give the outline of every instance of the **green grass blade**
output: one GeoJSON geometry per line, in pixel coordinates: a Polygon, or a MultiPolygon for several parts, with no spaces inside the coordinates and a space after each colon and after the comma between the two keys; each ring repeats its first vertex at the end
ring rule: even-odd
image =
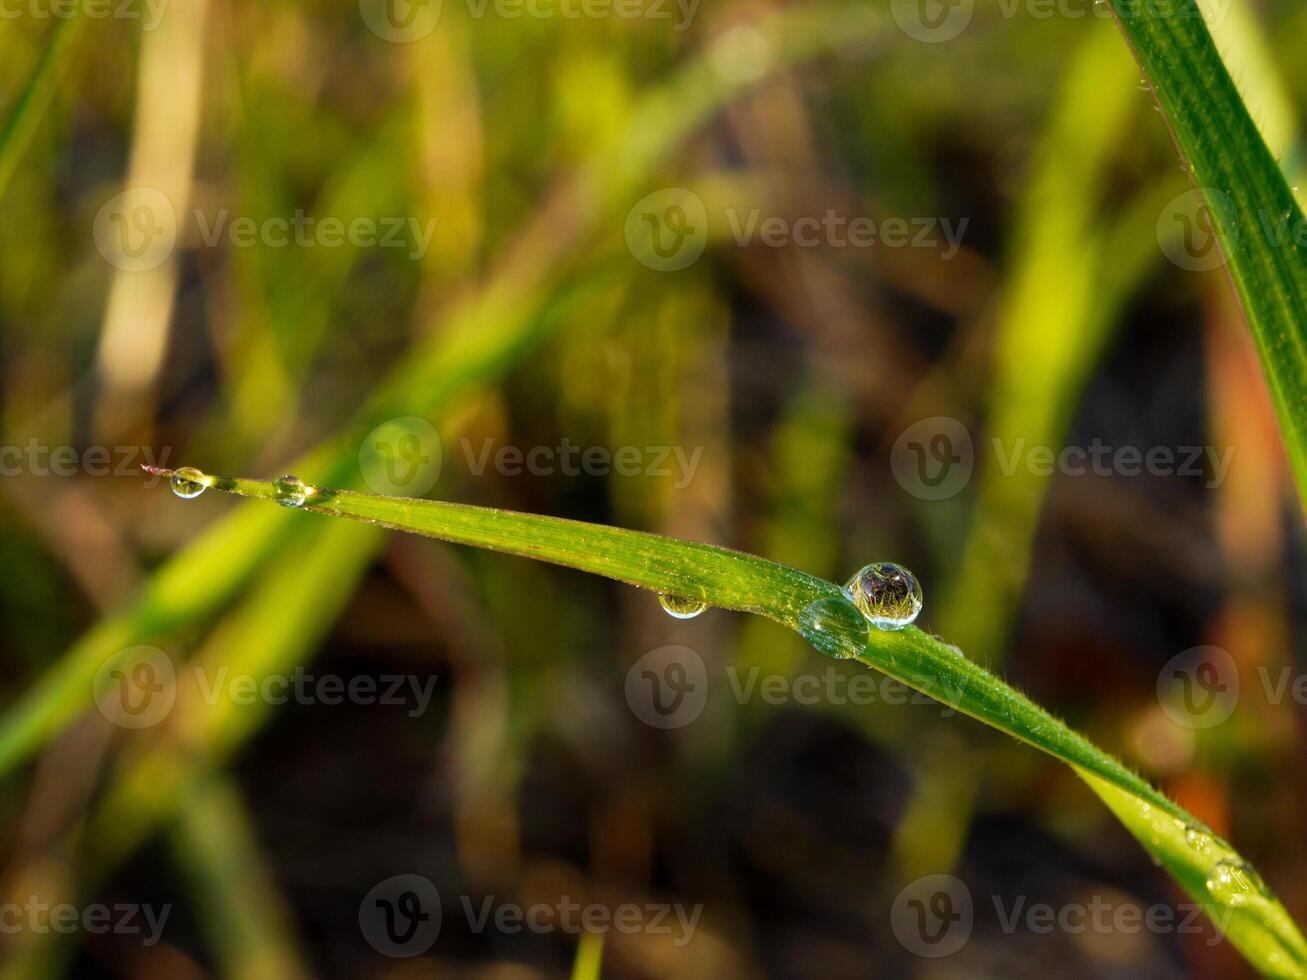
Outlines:
{"type": "MultiPolygon", "coordinates": [[[[661,593],[690,597],[711,605],[763,615],[802,633],[829,654],[854,659],[1073,766],[1144,846],[1208,912],[1247,959],[1267,976],[1307,976],[1307,945],[1289,915],[1252,868],[1202,824],[1128,768],[947,643],[911,626],[896,633],[867,628],[837,585],[776,562],[711,545],[570,520],[432,500],[387,497],[308,486],[299,509],[543,561],[596,574],[661,593]],[[813,633],[814,610],[834,627],[819,635],[813,633]]],[[[187,473],[211,489],[282,503],[288,500],[285,483],[187,473]]]]}
{"type": "Polygon", "coordinates": [[[1208,219],[1221,248],[1255,342],[1301,499],[1307,500],[1307,413],[1301,410],[1307,394],[1307,261],[1297,240],[1307,228],[1302,212],[1273,153],[1267,146],[1215,44],[1196,0],[1175,0],[1160,4],[1114,0],[1118,21],[1152,87],[1194,181],[1204,197],[1208,219]]]}
{"type": "Polygon", "coordinates": [[[0,126],[0,196],[2,196],[35,129],[54,93],[62,65],[81,21],[79,17],[61,19],[52,30],[48,41],[26,82],[0,126]]]}
{"type": "Polygon", "coordinates": [[[578,943],[576,956],[570,980],[600,980],[603,943],[603,934],[586,932],[582,934],[578,943]]]}

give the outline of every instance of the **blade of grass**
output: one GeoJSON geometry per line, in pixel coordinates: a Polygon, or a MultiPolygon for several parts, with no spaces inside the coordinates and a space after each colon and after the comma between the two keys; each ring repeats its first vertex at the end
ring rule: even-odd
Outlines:
{"type": "Polygon", "coordinates": [[[570,980],[600,980],[603,945],[603,935],[588,932],[582,934],[578,943],[576,955],[570,980]]]}
{"type": "Polygon", "coordinates": [[[1307,264],[1294,232],[1306,227],[1301,209],[1272,151],[1268,148],[1209,32],[1198,0],[1175,0],[1162,4],[1112,0],[1118,22],[1152,88],[1194,182],[1205,200],[1207,214],[1257,347],[1301,500],[1307,501],[1307,413],[1300,409],[1307,396],[1307,264]]]}
{"type": "Polygon", "coordinates": [[[82,17],[62,18],[53,29],[42,53],[0,128],[0,196],[1,198],[33,133],[56,89],[61,67],[66,59],[69,48],[80,26],[82,17]]]}
{"type": "MultiPolygon", "coordinates": [[[[841,612],[849,610],[865,630],[865,626],[838,586],[793,568],[755,556],[707,544],[575,521],[440,501],[388,497],[309,486],[299,510],[539,560],[600,575],[657,592],[689,597],[710,605],[763,615],[813,638],[814,609],[836,631],[818,639],[828,652],[853,658],[1072,766],[1139,840],[1209,914],[1251,964],[1270,977],[1307,977],[1307,943],[1281,904],[1233,849],[1138,775],[950,645],[913,627],[896,632],[867,629],[865,639],[841,612]]],[[[285,483],[188,473],[205,487],[266,501],[286,501],[285,483]]]]}
{"type": "MultiPolygon", "coordinates": [[[[1061,446],[1084,385],[1106,348],[1126,299],[1161,257],[1152,234],[1159,207],[1183,190],[1180,174],[1166,180],[1167,195],[1156,201],[1150,193],[1141,196],[1143,221],[1104,216],[1106,172],[1141,107],[1134,68],[1109,25],[1095,26],[1077,49],[1066,70],[1030,166],[1021,200],[993,347],[993,362],[985,410],[986,444],[1061,446]]],[[[956,533],[940,539],[942,565],[950,570],[932,621],[941,632],[967,650],[986,650],[991,666],[1004,658],[1010,621],[1024,590],[1039,513],[1051,480],[1027,468],[1007,472],[987,453],[979,474],[972,514],[959,547],[956,533]]],[[[951,732],[936,731],[946,746],[923,748],[911,805],[896,830],[894,857],[904,881],[950,866],[960,854],[989,761],[985,751],[956,751],[951,732]],[[947,816],[915,820],[922,813],[947,816]]],[[[913,405],[908,421],[945,412],[924,401],[913,405]]],[[[956,380],[922,388],[956,390],[956,380]]]]}
{"type": "Polygon", "coordinates": [[[233,980],[302,980],[310,975],[293,943],[288,911],[260,854],[254,832],[236,786],[227,779],[217,776],[203,783],[181,803],[181,815],[172,833],[173,849],[179,863],[184,867],[205,910],[201,920],[223,966],[222,975],[233,980]]]}

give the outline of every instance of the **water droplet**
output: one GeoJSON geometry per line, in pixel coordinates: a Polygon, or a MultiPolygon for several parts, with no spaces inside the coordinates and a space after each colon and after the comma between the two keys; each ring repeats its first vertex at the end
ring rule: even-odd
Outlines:
{"type": "Polygon", "coordinates": [[[292,475],[285,475],[273,482],[274,498],[280,505],[290,508],[297,508],[303,506],[313,488],[305,484],[298,478],[292,475]]]}
{"type": "Polygon", "coordinates": [[[799,615],[799,631],[819,653],[838,659],[849,659],[859,654],[865,649],[870,630],[867,619],[847,598],[830,597],[816,600],[808,605],[799,615]]]}
{"type": "Polygon", "coordinates": [[[193,499],[202,494],[208,485],[208,480],[202,472],[192,467],[183,467],[174,471],[170,478],[170,487],[177,496],[183,499],[193,499]]]}
{"type": "Polygon", "coordinates": [[[1212,834],[1204,829],[1190,824],[1185,830],[1185,839],[1188,846],[1199,853],[1205,853],[1211,849],[1214,839],[1212,834]]]}
{"type": "Polygon", "coordinates": [[[691,619],[696,617],[707,609],[707,604],[700,600],[684,596],[660,593],[659,602],[665,612],[676,619],[691,619]]]}
{"type": "Polygon", "coordinates": [[[917,617],[923,605],[923,594],[917,579],[909,570],[895,563],[881,562],[867,565],[856,573],[845,587],[845,591],[859,611],[876,627],[886,630],[899,630],[912,623],[917,617]]]}
{"type": "Polygon", "coordinates": [[[1206,883],[1207,888],[1214,898],[1227,904],[1238,906],[1254,896],[1269,894],[1267,888],[1257,871],[1250,865],[1245,862],[1222,860],[1216,863],[1211,874],[1206,883]]]}

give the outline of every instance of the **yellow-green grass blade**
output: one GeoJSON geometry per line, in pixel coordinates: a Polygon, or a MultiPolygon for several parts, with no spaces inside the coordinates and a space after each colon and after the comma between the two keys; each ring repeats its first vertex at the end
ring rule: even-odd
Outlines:
{"type": "Polygon", "coordinates": [[[44,48],[24,85],[0,124],[0,196],[2,196],[33,133],[53,95],[59,78],[59,70],[66,59],[71,44],[80,26],[81,18],[72,17],[59,20],[52,30],[44,48]]]}
{"type": "Polygon", "coordinates": [[[823,652],[870,666],[941,702],[1069,764],[1095,790],[1150,853],[1196,898],[1249,962],[1269,977],[1307,976],[1307,943],[1286,911],[1247,862],[1205,826],[1123,764],[949,644],[914,627],[892,632],[869,627],[836,584],[757,556],[702,543],[576,521],[441,501],[379,496],[300,484],[214,476],[188,469],[184,478],[194,485],[296,507],[308,513],[336,517],[547,562],[600,575],[666,595],[682,596],[713,606],[762,615],[800,632],[823,652]]]}

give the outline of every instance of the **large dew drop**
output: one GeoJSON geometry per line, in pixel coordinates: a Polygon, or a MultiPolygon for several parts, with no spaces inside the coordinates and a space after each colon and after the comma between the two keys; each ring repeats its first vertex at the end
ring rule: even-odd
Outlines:
{"type": "Polygon", "coordinates": [[[845,592],[853,603],[872,625],[884,630],[899,630],[912,623],[918,617],[923,605],[923,595],[920,585],[914,575],[904,567],[889,561],[866,565],[854,575],[845,587],[845,592]]]}
{"type": "Polygon", "coordinates": [[[818,652],[837,659],[849,659],[864,651],[870,632],[868,621],[848,599],[835,597],[814,600],[799,615],[799,631],[818,652]]]}
{"type": "Polygon", "coordinates": [[[659,593],[659,602],[665,612],[676,619],[691,619],[698,616],[707,608],[707,604],[699,600],[688,597],[664,593],[659,593]]]}
{"type": "Polygon", "coordinates": [[[284,507],[295,508],[303,506],[313,488],[305,484],[298,478],[292,475],[285,475],[274,481],[273,485],[275,501],[284,507]]]}
{"type": "Polygon", "coordinates": [[[1222,859],[1216,863],[1206,883],[1209,892],[1216,900],[1234,906],[1240,905],[1255,897],[1267,897],[1269,893],[1267,888],[1257,871],[1250,864],[1222,859]]]}
{"type": "Polygon", "coordinates": [[[193,499],[202,494],[208,485],[208,480],[202,472],[192,467],[183,467],[174,471],[169,479],[171,489],[177,496],[183,499],[193,499]]]}

